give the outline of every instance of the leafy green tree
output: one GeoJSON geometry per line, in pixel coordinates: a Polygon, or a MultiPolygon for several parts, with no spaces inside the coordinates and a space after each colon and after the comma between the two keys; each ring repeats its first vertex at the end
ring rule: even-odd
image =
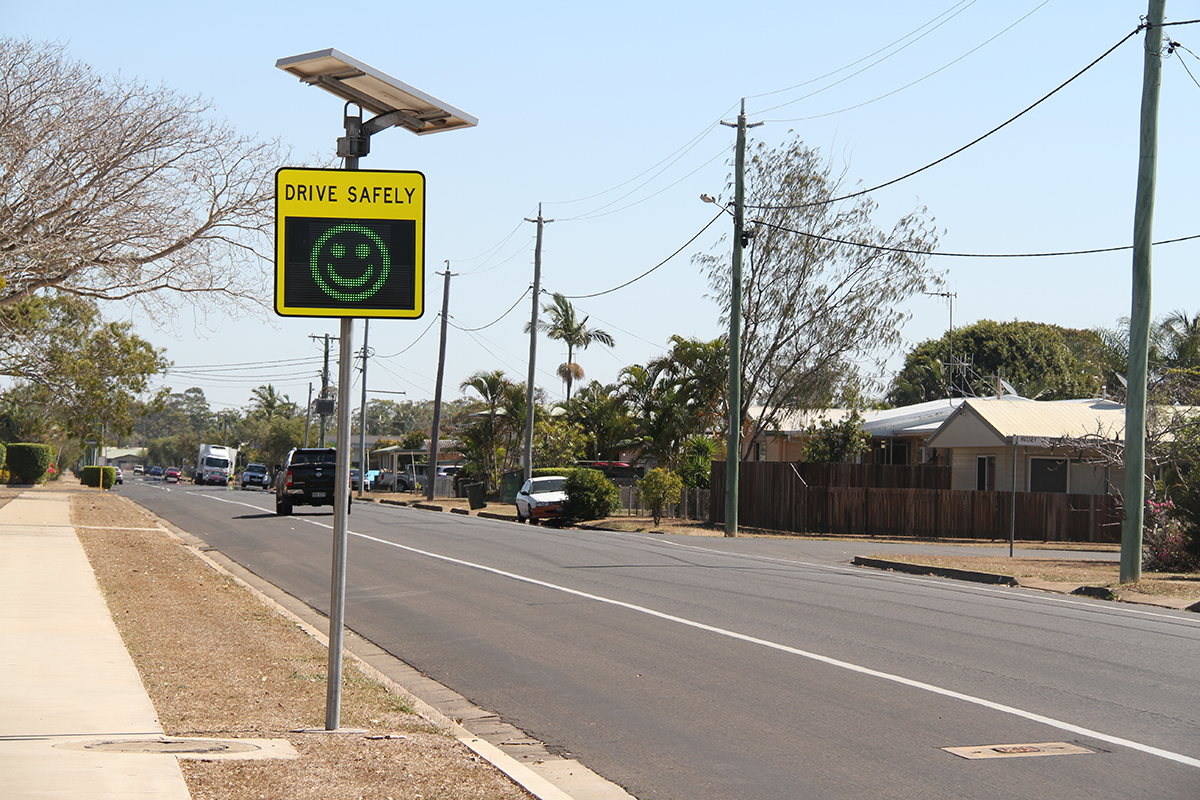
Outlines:
{"type": "Polygon", "coordinates": [[[649,471],[637,484],[638,491],[642,501],[651,508],[655,528],[660,525],[664,507],[678,503],[681,496],[683,483],[681,478],[673,472],[660,468],[656,468],[649,471]]]}
{"type": "MultiPolygon", "coordinates": [[[[746,172],[746,206],[752,235],[743,278],[741,399],[738,419],[749,422],[742,459],[748,456],[751,444],[781,413],[825,407],[847,378],[856,375],[854,365],[895,347],[908,315],[899,308],[907,299],[940,283],[940,279],[925,265],[938,237],[924,208],[903,216],[886,232],[873,222],[876,204],[863,194],[834,202],[844,192],[843,179],[819,153],[795,138],[773,149],[760,142],[750,149],[746,172]],[[752,419],[751,404],[762,410],[752,419]]],[[[727,323],[731,293],[728,245],[719,252],[698,256],[727,323]]]]}
{"type": "Polygon", "coordinates": [[[954,370],[952,391],[946,366],[950,359],[950,334],[920,343],[907,354],[903,368],[893,381],[887,400],[901,406],[910,400],[924,401],[953,396],[995,396],[998,376],[1024,396],[1050,400],[1090,397],[1098,393],[1103,371],[1098,361],[1104,346],[1103,338],[1095,332],[1066,329],[1050,324],[1023,321],[997,322],[985,319],[953,331],[954,362],[970,364],[970,371],[961,368],[954,370]]]}
{"type": "Polygon", "coordinates": [[[18,381],[24,403],[40,408],[42,414],[74,437],[128,434],[132,430],[137,397],[149,391],[149,380],[168,366],[162,352],[132,333],[131,322],[104,323],[93,301],[61,294],[35,295],[6,306],[0,304],[0,373],[18,381]]]}
{"type": "Polygon", "coordinates": [[[854,463],[856,458],[870,449],[870,437],[863,428],[863,419],[857,411],[853,412],[836,423],[825,417],[820,423],[810,426],[806,432],[807,439],[803,447],[802,453],[805,461],[825,463],[854,463]]]}
{"type": "Polygon", "coordinates": [[[535,420],[532,448],[533,452],[533,463],[541,466],[572,465],[584,454],[585,438],[581,427],[565,418],[546,415],[535,420]]]}
{"type": "MultiPolygon", "coordinates": [[[[566,400],[570,400],[572,383],[584,376],[583,370],[574,361],[575,350],[585,350],[594,342],[610,347],[614,347],[615,341],[607,331],[588,327],[589,316],[580,317],[573,304],[561,294],[555,292],[552,303],[543,305],[543,310],[550,319],[538,319],[538,330],[547,334],[549,338],[563,342],[567,348],[567,359],[559,372],[566,384],[566,400]]],[[[530,323],[525,324],[525,333],[530,333],[530,323]]]]}
{"type": "Polygon", "coordinates": [[[631,365],[621,372],[621,392],[638,421],[638,441],[643,455],[671,468],[678,468],[684,455],[683,446],[689,438],[723,431],[727,427],[725,410],[728,376],[728,357],[724,339],[705,341],[673,336],[671,350],[645,365],[631,365]]]}
{"type": "Polygon", "coordinates": [[[592,381],[565,404],[568,419],[577,424],[584,433],[588,456],[593,460],[613,460],[619,457],[623,450],[633,445],[637,430],[636,420],[630,415],[630,408],[616,385],[603,385],[596,381],[592,381]]]}
{"type": "Polygon", "coordinates": [[[709,488],[711,484],[711,476],[712,462],[716,457],[721,448],[717,442],[710,438],[700,435],[690,437],[684,442],[682,463],[680,469],[680,476],[685,486],[695,488],[709,488]]]}

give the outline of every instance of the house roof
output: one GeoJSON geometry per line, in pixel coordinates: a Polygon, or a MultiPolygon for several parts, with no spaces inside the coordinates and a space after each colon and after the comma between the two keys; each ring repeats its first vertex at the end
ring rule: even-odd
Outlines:
{"type": "Polygon", "coordinates": [[[1060,440],[1099,436],[1108,439],[1120,440],[1124,435],[1125,411],[1124,405],[1108,400],[1041,402],[1022,400],[980,400],[972,398],[963,402],[926,443],[929,447],[987,447],[1012,444],[1026,438],[1031,445],[1045,444],[1060,440]]]}

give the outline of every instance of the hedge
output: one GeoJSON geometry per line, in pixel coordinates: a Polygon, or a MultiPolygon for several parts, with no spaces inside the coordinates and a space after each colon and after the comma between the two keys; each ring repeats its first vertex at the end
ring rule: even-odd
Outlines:
{"type": "Polygon", "coordinates": [[[115,483],[115,468],[110,466],[87,466],[83,468],[81,475],[81,484],[90,487],[98,487],[102,475],[103,477],[103,489],[111,489],[115,483]]]}
{"type": "Polygon", "coordinates": [[[7,446],[6,458],[7,466],[10,476],[10,484],[35,484],[43,481],[53,461],[53,452],[50,445],[26,443],[12,443],[7,446]]]}

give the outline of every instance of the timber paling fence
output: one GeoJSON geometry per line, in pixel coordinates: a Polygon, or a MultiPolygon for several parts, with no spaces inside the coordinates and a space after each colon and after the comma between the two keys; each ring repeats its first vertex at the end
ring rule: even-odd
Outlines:
{"type": "MultiPolygon", "coordinates": [[[[742,462],[739,471],[739,526],[788,532],[880,536],[1008,540],[1012,522],[1014,496],[1011,492],[950,490],[948,467],[896,467],[884,465],[793,464],[784,462],[742,462]],[[815,483],[823,478],[833,485],[815,483]]],[[[1015,539],[1030,541],[1119,542],[1121,512],[1115,496],[1018,492],[1015,496],[1015,539]]],[[[713,467],[709,523],[723,524],[725,509],[725,470],[722,462],[713,467]]]]}

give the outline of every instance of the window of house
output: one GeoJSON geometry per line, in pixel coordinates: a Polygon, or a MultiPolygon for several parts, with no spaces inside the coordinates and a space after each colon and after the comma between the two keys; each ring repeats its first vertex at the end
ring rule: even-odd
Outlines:
{"type": "Polygon", "coordinates": [[[995,491],[996,458],[994,455],[977,457],[977,490],[984,491],[995,491]]]}
{"type": "Polygon", "coordinates": [[[1034,457],[1030,459],[1030,492],[1066,493],[1068,488],[1068,459],[1034,457]]]}

